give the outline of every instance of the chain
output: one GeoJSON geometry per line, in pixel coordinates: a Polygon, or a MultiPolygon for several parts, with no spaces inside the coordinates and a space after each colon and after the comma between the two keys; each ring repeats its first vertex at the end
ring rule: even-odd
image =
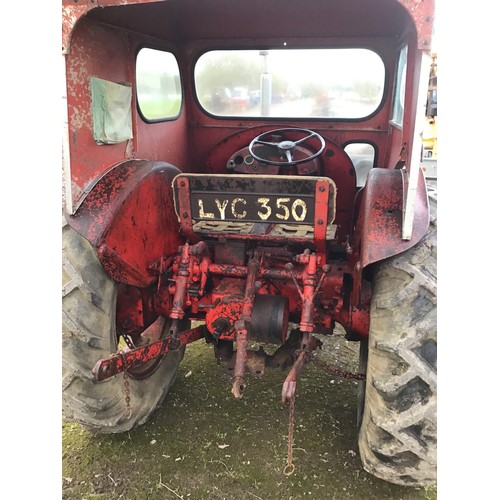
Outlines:
{"type": "Polygon", "coordinates": [[[293,396],[289,403],[289,420],[288,433],[287,456],[287,464],[284,469],[283,472],[285,476],[291,476],[295,470],[295,466],[293,463],[293,443],[294,421],[294,408],[295,396],[293,396]]]}
{"type": "MultiPolygon", "coordinates": [[[[295,396],[289,401],[289,421],[288,432],[287,455],[287,464],[284,469],[283,472],[285,476],[291,476],[295,470],[295,466],[293,463],[293,441],[295,409],[295,396]]],[[[346,371],[333,367],[327,365],[312,357],[312,362],[318,366],[334,374],[339,375],[347,379],[366,380],[366,376],[365,374],[346,371]]]]}
{"type": "Polygon", "coordinates": [[[366,380],[366,374],[359,373],[355,372],[344,371],[338,368],[329,366],[322,362],[314,358],[311,361],[319,367],[329,372],[338,375],[346,379],[366,380]]]}
{"type": "Polygon", "coordinates": [[[131,417],[132,411],[130,400],[129,374],[128,374],[127,370],[124,356],[121,354],[122,361],[124,369],[123,373],[125,398],[127,412],[126,415],[126,420],[127,420],[131,417]]]}

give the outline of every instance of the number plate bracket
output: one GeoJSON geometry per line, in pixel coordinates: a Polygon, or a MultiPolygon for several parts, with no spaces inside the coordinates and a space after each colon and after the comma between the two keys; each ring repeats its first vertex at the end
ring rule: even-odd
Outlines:
{"type": "MultiPolygon", "coordinates": [[[[187,236],[194,236],[198,229],[207,226],[217,227],[226,223],[228,227],[234,227],[236,234],[240,225],[259,224],[269,224],[269,234],[276,225],[310,227],[311,235],[305,239],[326,240],[328,235],[332,233],[332,224],[335,218],[336,185],[331,179],[324,177],[271,175],[267,176],[240,175],[180,174],[173,179],[175,209],[182,229],[187,236]]],[[[265,236],[265,232],[259,231],[259,236],[265,236]]]]}

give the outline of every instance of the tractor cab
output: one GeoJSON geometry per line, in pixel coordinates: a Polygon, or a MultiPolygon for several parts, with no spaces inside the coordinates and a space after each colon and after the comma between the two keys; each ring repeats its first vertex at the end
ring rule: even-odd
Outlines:
{"type": "Polygon", "coordinates": [[[144,423],[164,400],[188,344],[202,340],[213,346],[216,357],[232,363],[232,395],[241,400],[251,377],[269,367],[290,367],[283,381],[281,402],[292,406],[298,379],[326,334],[331,336],[337,323],[345,329],[347,339],[360,344],[360,422],[359,445],[363,466],[379,477],[404,484],[424,484],[435,481],[435,251],[435,229],[421,163],[421,136],[427,100],[434,1],[403,0],[270,0],[101,0],[97,3],[62,0],[66,114],[64,127],[65,225],[63,229],[63,323],[64,417],[101,432],[124,432],[144,423]],[[252,339],[264,345],[257,352],[249,347],[252,339]],[[274,355],[264,348],[274,343],[274,355]]]}

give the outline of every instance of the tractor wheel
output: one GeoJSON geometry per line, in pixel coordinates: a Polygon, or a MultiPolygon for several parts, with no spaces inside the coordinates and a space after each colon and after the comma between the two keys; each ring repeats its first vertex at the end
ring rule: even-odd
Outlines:
{"type": "Polygon", "coordinates": [[[117,433],[126,431],[145,422],[164,399],[174,379],[185,348],[167,353],[157,368],[146,378],[134,378],[132,374],[127,378],[129,390],[130,404],[127,408],[124,376],[120,374],[98,383],[94,383],[91,371],[97,361],[117,351],[117,337],[115,327],[115,318],[117,294],[117,284],[104,271],[91,244],[67,224],[63,228],[62,242],[63,246],[63,287],[62,310],[63,315],[62,364],[63,369],[62,400],[63,419],[74,421],[93,431],[104,433],[117,433]]]}
{"type": "Polygon", "coordinates": [[[372,474],[384,480],[397,484],[415,485],[436,484],[436,449],[437,427],[436,403],[437,393],[437,326],[436,295],[437,273],[436,264],[437,250],[436,239],[437,227],[435,212],[431,205],[431,223],[427,234],[420,243],[406,252],[389,259],[380,264],[373,278],[370,332],[367,353],[365,344],[360,346],[360,370],[365,364],[367,377],[366,383],[360,385],[360,392],[365,394],[358,403],[358,414],[363,413],[359,434],[359,451],[364,468],[372,474]]]}

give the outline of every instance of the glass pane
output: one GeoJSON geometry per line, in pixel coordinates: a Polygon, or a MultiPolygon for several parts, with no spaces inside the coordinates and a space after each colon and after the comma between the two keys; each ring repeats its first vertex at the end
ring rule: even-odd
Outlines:
{"type": "Polygon", "coordinates": [[[195,85],[198,99],[202,107],[209,113],[220,116],[257,117],[261,116],[310,118],[315,117],[338,118],[363,118],[374,112],[380,105],[384,89],[385,67],[380,57],[374,52],[364,49],[284,49],[270,50],[211,51],[201,55],[195,67],[195,85]]]}
{"type": "Polygon", "coordinates": [[[141,114],[147,120],[154,121],[178,117],[181,107],[181,92],[179,68],[175,56],[171,53],[148,48],[144,48],[139,51],[136,61],[136,74],[137,98],[141,114]]]}
{"type": "Polygon", "coordinates": [[[402,125],[403,120],[404,104],[405,93],[406,73],[407,51],[407,46],[401,50],[398,63],[398,67],[396,77],[396,86],[393,107],[392,121],[398,125],[402,125]]]}
{"type": "Polygon", "coordinates": [[[375,149],[373,145],[366,143],[351,143],[346,145],[344,149],[351,159],[356,171],[356,187],[362,187],[365,185],[367,176],[370,170],[374,167],[375,153],[375,149]]]}

